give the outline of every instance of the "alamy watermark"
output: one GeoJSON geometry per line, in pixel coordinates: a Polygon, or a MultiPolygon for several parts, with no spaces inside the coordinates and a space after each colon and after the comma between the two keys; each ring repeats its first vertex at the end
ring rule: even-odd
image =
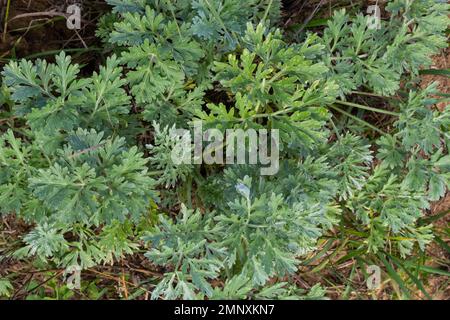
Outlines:
{"type": "Polygon", "coordinates": [[[78,265],[71,265],[66,268],[63,274],[65,280],[67,284],[67,287],[72,290],[75,289],[81,289],[81,272],[82,268],[78,265]]]}
{"type": "Polygon", "coordinates": [[[190,130],[172,128],[169,133],[177,142],[171,153],[171,159],[175,165],[188,164],[259,164],[263,166],[260,170],[261,175],[275,175],[279,169],[279,129],[273,129],[269,130],[265,129],[226,129],[225,133],[218,129],[211,129],[203,130],[203,126],[201,121],[195,121],[193,124],[193,138],[190,130]]]}
{"type": "Polygon", "coordinates": [[[66,11],[67,15],[66,25],[68,29],[73,30],[80,30],[81,28],[81,5],[79,4],[72,4],[67,7],[66,11]]]}
{"type": "Polygon", "coordinates": [[[369,5],[367,8],[367,13],[369,14],[368,21],[368,29],[372,30],[377,29],[375,30],[381,29],[381,10],[379,6],[377,5],[369,5]]]}
{"type": "Polygon", "coordinates": [[[366,282],[367,288],[370,290],[374,290],[379,288],[381,283],[381,270],[379,266],[375,265],[368,265],[366,271],[368,275],[366,282]]]}

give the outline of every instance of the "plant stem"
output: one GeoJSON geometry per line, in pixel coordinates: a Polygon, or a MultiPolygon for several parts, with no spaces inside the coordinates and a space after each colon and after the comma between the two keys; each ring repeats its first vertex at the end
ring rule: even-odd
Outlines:
{"type": "Polygon", "coordinates": [[[10,6],[10,4],[11,0],[8,0],[7,2],[5,15],[4,20],[5,18],[4,27],[3,35],[2,39],[4,43],[6,40],[7,29],[9,16],[10,6]]]}
{"type": "Polygon", "coordinates": [[[383,135],[387,134],[386,133],[376,127],[361,119],[345,111],[334,105],[331,105],[332,108],[339,112],[364,125],[379,133],[383,135]]]}
{"type": "Polygon", "coordinates": [[[398,117],[400,114],[398,113],[382,109],[375,108],[358,104],[349,102],[342,101],[340,100],[336,100],[335,103],[336,103],[347,106],[354,107],[370,111],[381,113],[398,117]]]}

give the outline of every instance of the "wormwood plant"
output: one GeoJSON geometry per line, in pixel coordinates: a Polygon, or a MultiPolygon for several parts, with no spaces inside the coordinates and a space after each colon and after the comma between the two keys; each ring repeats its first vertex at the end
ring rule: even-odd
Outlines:
{"type": "Polygon", "coordinates": [[[449,24],[449,5],[431,0],[394,0],[386,5],[387,15],[379,29],[371,29],[365,15],[350,16],[344,11],[336,12],[321,33],[306,33],[297,42],[288,42],[277,24],[280,18],[281,1],[194,0],[188,1],[142,0],[108,0],[113,12],[101,19],[98,34],[114,51],[91,77],[80,77],[80,67],[62,52],[52,64],[43,60],[10,62],[2,72],[4,104],[0,150],[0,214],[13,213],[33,226],[13,255],[19,258],[34,258],[43,263],[64,268],[87,268],[116,261],[143,250],[150,262],[164,268],[164,274],[153,280],[152,299],[164,299],[318,298],[325,293],[317,286],[307,295],[281,278],[295,274],[307,254],[315,251],[319,239],[351,220],[353,231],[363,239],[358,250],[375,254],[386,251],[404,258],[417,247],[422,251],[432,239],[432,226],[417,222],[431,203],[443,197],[448,187],[450,160],[448,153],[450,115],[448,106],[443,112],[435,109],[436,84],[422,90],[412,85],[420,69],[431,64],[430,56],[446,46],[445,32],[449,24]],[[170,155],[179,138],[170,134],[171,128],[189,129],[200,119],[206,128],[231,129],[278,129],[280,133],[280,170],[275,176],[260,176],[260,165],[174,165],[170,155]],[[356,90],[370,95],[392,97],[390,108],[357,104],[350,99],[356,90]],[[361,113],[386,115],[390,124],[388,132],[365,121],[361,113]]]}

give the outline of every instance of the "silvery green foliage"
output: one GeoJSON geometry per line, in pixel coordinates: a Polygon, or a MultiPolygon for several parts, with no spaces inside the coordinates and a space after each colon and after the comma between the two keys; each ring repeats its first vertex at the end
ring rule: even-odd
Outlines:
{"type": "Polygon", "coordinates": [[[122,69],[116,56],[114,55],[107,59],[105,66],[101,66],[99,72],[95,72],[90,78],[78,78],[80,70],[78,64],[71,63],[71,57],[62,53],[56,57],[56,64],[49,64],[43,60],[37,60],[34,64],[29,61],[12,62],[4,68],[3,75],[5,84],[10,88],[12,100],[16,103],[15,110],[18,115],[23,116],[27,123],[34,131],[48,135],[57,135],[60,130],[69,131],[79,127],[87,127],[110,132],[120,125],[126,125],[127,116],[130,110],[130,99],[124,89],[126,82],[122,76],[122,69]]]}
{"type": "Polygon", "coordinates": [[[56,220],[64,222],[81,222],[97,225],[104,222],[109,223],[114,220],[124,221],[131,218],[136,221],[146,212],[149,201],[155,196],[150,188],[154,183],[153,179],[146,175],[148,160],[143,158],[143,154],[138,151],[136,146],[125,150],[125,139],[103,139],[103,134],[96,132],[79,129],[67,137],[68,143],[58,153],[59,158],[56,163],[45,169],[39,169],[35,175],[29,179],[29,186],[35,196],[44,203],[52,213],[52,217],[56,220]]]}
{"type": "Polygon", "coordinates": [[[252,276],[253,285],[264,285],[270,277],[293,274],[297,269],[299,261],[297,257],[311,250],[314,246],[316,241],[322,234],[325,228],[333,223],[332,214],[334,208],[325,207],[319,203],[311,204],[304,202],[295,202],[289,206],[282,194],[277,194],[273,191],[260,194],[252,190],[250,177],[246,176],[242,181],[238,181],[238,195],[234,201],[228,203],[224,213],[217,216],[218,225],[224,229],[224,236],[229,233],[233,237],[224,237],[223,244],[229,248],[230,255],[227,267],[235,267],[240,268],[252,276]],[[241,190],[247,188],[245,192],[241,190]]]}
{"type": "Polygon", "coordinates": [[[154,189],[155,181],[147,175],[147,161],[135,147],[127,148],[123,138],[103,138],[103,133],[97,133],[94,129],[88,130],[79,129],[66,134],[65,142],[53,152],[41,150],[39,141],[24,141],[15,137],[11,130],[1,136],[0,150],[1,184],[0,188],[2,204],[0,208],[2,215],[12,211],[19,217],[36,224],[35,228],[24,237],[25,246],[16,253],[20,257],[27,255],[65,267],[76,265],[86,268],[103,263],[110,263],[126,254],[130,254],[138,248],[130,239],[133,235],[133,226],[147,215],[150,205],[158,198],[154,189]],[[69,241],[63,236],[69,234],[75,235],[74,239],[69,241]],[[104,227],[100,233],[93,232],[100,225],[104,227]]]}
{"type": "Polygon", "coordinates": [[[162,172],[158,180],[159,183],[167,188],[175,186],[179,181],[185,181],[187,177],[191,176],[194,169],[194,165],[182,161],[186,156],[190,161],[193,150],[190,139],[191,139],[189,131],[187,131],[187,135],[177,135],[175,125],[171,128],[165,127],[161,129],[160,124],[154,122],[154,145],[147,145],[147,147],[151,153],[151,165],[162,172]]]}
{"type": "Polygon", "coordinates": [[[79,78],[79,65],[71,63],[71,58],[62,53],[56,57],[56,64],[49,64],[44,60],[12,62],[3,69],[3,81],[9,87],[13,108],[12,112],[30,128],[19,133],[9,130],[0,136],[0,197],[2,201],[0,208],[2,214],[13,212],[27,221],[36,224],[36,228],[24,237],[25,247],[18,252],[19,256],[26,254],[64,266],[79,265],[84,268],[107,262],[131,252],[129,248],[136,248],[134,244],[124,245],[129,240],[122,237],[107,237],[114,234],[110,226],[117,224],[124,229],[129,221],[138,222],[148,213],[148,209],[157,198],[154,181],[148,174],[148,161],[136,146],[129,146],[125,139],[113,134],[116,130],[127,126],[131,98],[126,93],[122,70],[115,56],[109,57],[104,65],[89,78],[79,78]],[[75,235],[76,241],[68,243],[63,236],[70,233],[75,235]],[[95,234],[92,229],[104,225],[101,235],[95,234]]]}
{"type": "Polygon", "coordinates": [[[161,215],[160,222],[151,233],[145,236],[144,240],[149,241],[152,249],[145,255],[155,263],[162,266],[170,266],[174,270],[164,274],[164,278],[152,292],[152,298],[158,298],[162,296],[168,299],[175,299],[179,297],[186,299],[193,299],[197,289],[208,296],[212,296],[213,290],[208,280],[217,278],[223,265],[223,260],[226,255],[226,250],[215,239],[220,236],[220,227],[214,225],[211,216],[203,216],[200,212],[187,209],[183,204],[180,213],[175,223],[161,215]]]}
{"type": "Polygon", "coordinates": [[[371,164],[373,159],[370,149],[370,145],[366,144],[362,141],[361,137],[355,136],[351,134],[347,134],[347,135],[340,137],[336,143],[332,145],[327,155],[332,163],[335,171],[340,178],[338,187],[340,198],[344,200],[361,190],[362,186],[367,178],[369,174],[366,167],[371,164]]]}
{"type": "Polygon", "coordinates": [[[46,216],[53,221],[69,223],[79,222],[96,225],[116,219],[123,221],[129,218],[138,219],[146,210],[149,201],[157,196],[151,188],[155,182],[146,175],[146,164],[148,160],[143,158],[136,147],[126,149],[124,139],[103,139],[103,133],[80,129],[67,135],[67,143],[57,150],[53,156],[54,163],[50,161],[50,155],[35,150],[34,155],[49,160],[36,162],[30,159],[34,145],[25,145],[9,131],[2,137],[3,145],[0,150],[2,162],[2,183],[3,213],[13,209],[18,213],[22,213],[26,219],[33,217],[39,221],[46,216]],[[11,149],[6,147],[5,143],[11,144],[11,149]],[[39,216],[34,216],[39,212],[39,216]]]}
{"type": "Polygon", "coordinates": [[[14,288],[10,281],[6,278],[0,278],[0,297],[5,297],[9,298],[12,294],[14,288]]]}
{"type": "Polygon", "coordinates": [[[20,114],[25,116],[29,125],[33,129],[42,130],[46,133],[51,134],[59,129],[70,130],[78,125],[78,117],[76,106],[82,106],[82,88],[86,87],[90,81],[87,79],[76,79],[80,70],[78,65],[71,63],[71,58],[63,53],[56,58],[56,64],[49,64],[45,61],[39,59],[34,65],[31,61],[22,60],[19,62],[12,62],[6,66],[2,73],[5,84],[11,89],[11,99],[17,103],[17,110],[20,114]]]}
{"type": "MultiPolygon", "coordinates": [[[[386,7],[390,17],[382,21],[380,29],[370,29],[364,15],[353,17],[343,11],[336,11],[321,34],[307,33],[299,42],[289,43],[281,30],[274,27],[280,16],[281,1],[195,0],[191,1],[144,0],[109,0],[113,13],[101,21],[98,34],[116,52],[89,77],[82,77],[79,66],[63,53],[56,56],[55,63],[22,60],[10,62],[3,70],[0,102],[5,102],[16,123],[2,128],[0,139],[0,214],[14,213],[33,225],[15,256],[35,258],[61,268],[76,266],[87,268],[115,261],[144,249],[148,259],[166,272],[155,280],[152,298],[177,299],[247,299],[300,298],[304,293],[285,282],[271,283],[270,279],[294,275],[305,256],[315,250],[318,240],[339,224],[351,223],[354,233],[363,239],[361,251],[375,253],[388,249],[404,257],[416,247],[422,249],[432,238],[430,226],[417,223],[430,202],[441,198],[448,188],[450,161],[448,150],[449,107],[440,112],[433,108],[436,86],[402,93],[393,107],[391,130],[374,141],[372,132],[358,122],[350,129],[330,121],[336,98],[349,99],[351,90],[362,90],[381,95],[397,95],[401,81],[414,79],[421,67],[430,65],[430,56],[446,45],[445,31],[448,26],[448,5],[429,0],[391,0],[386,7]],[[232,129],[280,129],[280,170],[275,176],[260,176],[260,165],[214,165],[174,164],[172,150],[183,140],[172,133],[173,128],[190,129],[195,120],[202,120],[205,128],[232,129]],[[164,197],[158,198],[158,188],[164,197]]],[[[325,294],[318,286],[303,298],[320,298],[325,294]]]]}
{"type": "Polygon", "coordinates": [[[102,264],[111,264],[115,261],[122,258],[127,254],[131,254],[138,249],[138,245],[131,239],[133,236],[133,224],[129,221],[122,223],[116,220],[103,228],[100,233],[94,233],[89,224],[72,224],[41,221],[31,232],[24,236],[23,240],[25,245],[14,253],[15,257],[20,258],[29,256],[33,256],[45,263],[52,263],[57,266],[67,268],[78,266],[82,269],[93,267],[102,264]],[[72,234],[78,237],[73,239],[65,239],[64,234],[72,234]]]}
{"type": "Polygon", "coordinates": [[[376,93],[387,95],[392,95],[399,89],[401,77],[405,72],[416,76],[421,66],[431,66],[431,56],[447,46],[447,39],[444,32],[449,24],[448,11],[450,5],[430,0],[420,0],[414,1],[401,0],[390,2],[385,9],[390,13],[390,19],[381,21],[381,29],[371,28],[367,16],[360,14],[353,20],[344,10],[336,12],[325,30],[322,42],[326,48],[325,64],[330,67],[330,78],[338,82],[342,95],[363,86],[376,93]]]}
{"type": "Polygon", "coordinates": [[[307,150],[324,139],[326,134],[325,124],[329,115],[324,106],[333,102],[337,93],[337,85],[332,81],[323,80],[328,68],[321,62],[315,63],[308,57],[322,54],[322,46],[314,44],[316,38],[312,36],[301,45],[290,45],[283,41],[281,31],[277,30],[271,32],[261,24],[255,27],[247,23],[247,28],[242,40],[242,45],[244,49],[236,54],[230,54],[226,62],[215,62],[213,70],[216,74],[216,78],[227,92],[234,97],[235,106],[228,110],[224,104],[207,104],[208,112],[204,112],[198,116],[208,124],[233,128],[252,127],[257,128],[262,127],[259,123],[267,119],[273,129],[279,129],[282,142],[298,149],[307,150]]]}
{"type": "Polygon", "coordinates": [[[254,299],[263,300],[270,299],[293,300],[299,299],[304,300],[318,300],[325,299],[325,290],[318,284],[312,287],[307,294],[304,290],[300,290],[293,285],[290,285],[286,282],[281,282],[271,285],[267,285],[261,288],[256,289],[249,278],[243,274],[241,274],[226,281],[222,288],[215,287],[211,300],[226,300],[249,299],[254,299]]]}
{"type": "Polygon", "coordinates": [[[429,208],[425,196],[416,190],[412,190],[386,167],[383,164],[376,167],[373,173],[366,182],[361,191],[347,202],[348,207],[362,222],[368,226],[368,250],[376,252],[382,248],[395,237],[399,239],[396,243],[402,256],[409,254],[416,241],[423,251],[426,243],[432,239],[429,226],[417,227],[416,224],[417,219],[423,215],[423,209],[429,208]]]}
{"type": "Polygon", "coordinates": [[[450,181],[449,170],[449,159],[448,150],[450,118],[449,107],[441,112],[432,108],[432,104],[437,100],[431,97],[436,91],[436,84],[432,84],[421,92],[411,91],[406,101],[400,105],[400,115],[395,123],[396,131],[391,135],[387,135],[379,139],[378,157],[397,174],[401,174],[402,170],[407,169],[404,184],[411,189],[425,193],[429,200],[436,201],[444,195],[450,181]]]}
{"type": "Polygon", "coordinates": [[[216,294],[206,280],[218,278],[221,272],[225,271],[248,276],[249,285],[253,288],[264,286],[270,277],[294,274],[299,263],[298,256],[312,250],[318,237],[335,222],[334,219],[339,210],[330,206],[322,206],[320,202],[310,205],[301,202],[287,203],[283,195],[268,191],[258,195],[258,190],[252,191],[252,179],[247,176],[242,181],[238,181],[234,192],[235,200],[226,204],[223,209],[214,214],[210,213],[203,215],[199,212],[193,212],[182,205],[180,217],[174,222],[161,217],[161,224],[143,238],[152,246],[146,256],[159,265],[168,265],[175,268],[173,272],[166,273],[163,279],[153,293],[156,299],[160,294],[170,299],[179,297],[192,298],[196,288],[210,298],[216,294]]]}
{"type": "Polygon", "coordinates": [[[172,19],[175,17],[183,22],[177,31],[185,30],[191,37],[195,37],[208,45],[216,47],[216,51],[230,51],[238,45],[239,38],[245,30],[247,22],[257,23],[263,19],[267,19],[274,23],[278,21],[280,16],[281,0],[251,0],[243,2],[236,0],[195,0],[191,2],[161,0],[143,0],[139,1],[129,0],[106,0],[109,4],[113,5],[113,11],[123,14],[124,21],[116,25],[117,33],[112,34],[112,39],[123,38],[128,34],[133,41],[142,41],[147,36],[151,37],[151,32],[158,32],[157,25],[152,17],[155,13],[159,14],[158,21],[168,17],[175,28],[177,22],[172,19]],[[145,17],[139,22],[137,19],[151,9],[154,13],[145,17]]]}

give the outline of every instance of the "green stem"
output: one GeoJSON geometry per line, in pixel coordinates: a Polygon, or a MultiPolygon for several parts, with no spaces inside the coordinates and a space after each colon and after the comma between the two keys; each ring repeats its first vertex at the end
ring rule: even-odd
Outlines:
{"type": "Polygon", "coordinates": [[[365,96],[376,97],[386,99],[398,99],[395,97],[389,97],[373,93],[368,92],[356,91],[351,91],[351,94],[363,95],[365,96]]]}
{"type": "MultiPolygon", "coordinates": [[[[209,8],[214,17],[221,26],[223,29],[223,30],[227,35],[227,36],[231,38],[231,34],[229,32],[220,16],[213,6],[210,4],[208,0],[205,0],[205,2],[209,8]]],[[[239,42],[235,34],[233,34],[233,37],[237,43],[239,42]]]]}
{"type": "Polygon", "coordinates": [[[270,0],[270,1],[267,7],[264,15],[262,21],[265,21],[266,20],[270,9],[273,3],[273,0],[270,0]]]}
{"type": "Polygon", "coordinates": [[[11,0],[8,0],[7,2],[5,15],[4,20],[5,18],[4,27],[3,38],[3,42],[6,42],[6,38],[8,22],[9,17],[10,5],[11,0]]]}
{"type": "Polygon", "coordinates": [[[364,125],[379,133],[383,135],[387,134],[386,133],[376,127],[361,119],[345,111],[334,105],[331,105],[331,109],[332,108],[341,113],[358,122],[359,122],[364,125]]]}
{"type": "Polygon", "coordinates": [[[153,176],[160,175],[164,173],[164,170],[157,170],[155,171],[150,171],[146,173],[150,176],[153,176]]]}
{"type": "Polygon", "coordinates": [[[342,101],[340,100],[336,100],[335,103],[336,103],[347,106],[354,107],[366,110],[380,113],[394,116],[398,117],[401,115],[398,113],[382,109],[375,108],[358,104],[349,102],[342,101]]]}
{"type": "Polygon", "coordinates": [[[189,177],[186,182],[186,197],[187,203],[189,208],[193,208],[192,201],[192,177],[189,177]]]}

